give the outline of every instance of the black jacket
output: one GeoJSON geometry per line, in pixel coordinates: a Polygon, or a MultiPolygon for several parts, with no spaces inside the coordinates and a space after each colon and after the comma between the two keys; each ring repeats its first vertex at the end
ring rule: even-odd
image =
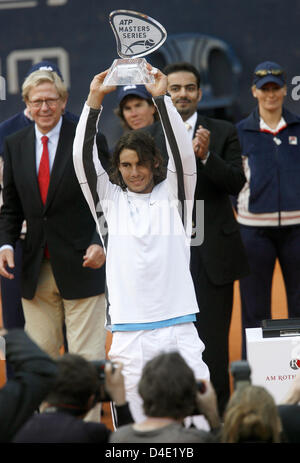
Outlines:
{"type": "MultiPolygon", "coordinates": [[[[27,231],[23,246],[22,287],[22,297],[30,300],[34,297],[46,242],[49,250],[52,269],[61,296],[66,299],[84,298],[103,293],[105,289],[105,271],[103,267],[96,270],[82,267],[84,254],[89,245],[94,243],[101,244],[100,238],[96,231],[95,223],[81,190],[74,170],[72,154],[76,125],[64,118],[60,133],[59,140],[51,175],[47,199],[45,207],[41,200],[37,178],[35,144],[35,132],[33,124],[6,138],[4,156],[4,175],[3,204],[0,216],[0,246],[7,244],[14,245],[20,234],[22,223],[26,219],[27,231]]],[[[98,151],[103,152],[103,144],[98,151]]]]}
{"type": "MultiPolygon", "coordinates": [[[[102,423],[90,422],[86,422],[80,418],[71,415],[71,414],[57,410],[46,412],[35,415],[29,419],[16,435],[13,440],[14,443],[93,443],[102,444],[107,443],[112,431],[102,423]]],[[[127,403],[122,406],[116,407],[118,425],[121,426],[134,422],[127,403]]]]}
{"type": "Polygon", "coordinates": [[[20,428],[29,418],[39,406],[48,394],[56,379],[57,367],[54,361],[45,353],[27,336],[23,330],[11,330],[4,338],[6,342],[6,360],[11,364],[14,369],[15,375],[13,379],[7,381],[3,388],[0,389],[0,442],[9,442],[20,428]]]}

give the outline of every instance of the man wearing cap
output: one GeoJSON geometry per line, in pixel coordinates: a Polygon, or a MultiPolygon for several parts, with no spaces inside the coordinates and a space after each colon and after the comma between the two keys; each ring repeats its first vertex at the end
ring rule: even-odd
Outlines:
{"type": "MultiPolygon", "coordinates": [[[[65,321],[69,351],[83,355],[88,359],[100,359],[105,357],[105,338],[104,323],[105,313],[104,272],[102,267],[105,260],[100,238],[77,180],[73,166],[72,151],[76,125],[63,116],[67,101],[68,92],[65,85],[56,73],[47,69],[34,71],[25,80],[22,87],[22,96],[34,122],[6,138],[4,152],[4,175],[3,204],[0,216],[0,273],[3,278],[14,278],[7,269],[14,267],[14,255],[13,248],[20,234],[22,223],[26,221],[27,231],[22,244],[23,256],[21,281],[22,303],[26,322],[25,329],[35,342],[52,357],[59,356],[63,338],[62,328],[65,321]]],[[[103,156],[103,146],[98,138],[99,151],[103,156]]]]}
{"type": "Polygon", "coordinates": [[[120,118],[122,125],[125,130],[134,130],[142,128],[152,124],[157,120],[157,112],[152,100],[151,96],[144,85],[128,85],[126,86],[120,87],[117,95],[118,101],[118,106],[115,112],[120,118]]]}
{"type": "MultiPolygon", "coordinates": [[[[119,87],[117,95],[118,101],[118,106],[115,111],[115,114],[120,118],[122,127],[123,127],[124,131],[133,130],[148,130],[151,126],[151,134],[155,140],[158,146],[165,146],[165,141],[161,125],[157,111],[150,94],[144,85],[126,85],[128,86],[119,87]]],[[[167,158],[168,158],[166,150],[161,151],[165,164],[167,164],[167,158]]]]}
{"type": "MultiPolygon", "coordinates": [[[[23,312],[20,287],[22,252],[21,241],[17,240],[15,247],[15,267],[11,271],[14,275],[14,279],[1,278],[1,290],[2,310],[3,324],[6,329],[19,328],[23,328],[25,322],[23,312]]],[[[0,154],[1,170],[0,181],[2,190],[2,181],[4,142],[6,137],[31,124],[34,122],[27,107],[25,109],[15,114],[6,120],[0,123],[0,154]]],[[[29,70],[26,77],[36,71],[45,69],[56,73],[63,80],[60,70],[56,64],[46,60],[35,64],[29,70]]],[[[66,110],[64,116],[68,119],[77,124],[79,117],[66,110]]],[[[24,223],[20,239],[24,238],[26,231],[26,224],[24,223]]],[[[9,368],[7,371],[9,377],[11,374],[9,368]]],[[[1,203],[2,205],[2,196],[1,203]]]]}
{"type": "Polygon", "coordinates": [[[239,138],[241,143],[244,169],[247,181],[238,197],[237,216],[251,271],[250,275],[240,280],[240,287],[242,306],[243,346],[243,356],[246,356],[245,341],[245,328],[260,327],[262,319],[271,319],[271,292],[275,261],[279,260],[285,284],[289,317],[300,317],[300,161],[300,118],[283,107],[283,102],[287,93],[285,72],[282,67],[274,62],[266,61],[258,65],[253,72],[252,93],[258,104],[252,113],[246,118],[239,122],[237,126],[239,138]]]}

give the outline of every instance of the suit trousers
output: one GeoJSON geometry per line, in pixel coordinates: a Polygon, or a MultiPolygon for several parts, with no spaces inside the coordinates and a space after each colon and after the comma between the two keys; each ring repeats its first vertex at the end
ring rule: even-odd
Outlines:
{"type": "Polygon", "coordinates": [[[1,290],[2,308],[3,326],[8,330],[18,328],[24,328],[25,323],[21,299],[21,280],[22,258],[22,253],[21,240],[17,240],[14,254],[15,264],[14,269],[8,269],[8,271],[14,275],[14,279],[10,280],[1,276],[1,290]]]}
{"type": "MultiPolygon", "coordinates": [[[[69,352],[81,355],[88,360],[96,360],[105,359],[105,347],[106,337],[105,322],[106,302],[105,293],[95,296],[81,299],[67,300],[62,298],[57,287],[53,274],[50,261],[46,258],[42,264],[35,297],[31,300],[22,298],[23,307],[25,319],[25,330],[36,343],[51,356],[56,357],[60,356],[60,349],[64,341],[64,337],[63,328],[65,324],[68,347],[69,352]]],[[[100,422],[101,407],[100,404],[98,404],[85,416],[85,421],[100,422]]]]}
{"type": "Polygon", "coordinates": [[[280,227],[255,227],[240,225],[241,234],[246,250],[251,272],[249,276],[245,277],[240,280],[240,288],[242,311],[242,357],[246,359],[246,341],[245,330],[248,328],[260,327],[263,319],[272,319],[272,306],[271,302],[273,278],[276,259],[279,261],[285,285],[288,309],[288,316],[294,318],[300,317],[300,225],[280,227]]]}
{"type": "Polygon", "coordinates": [[[65,321],[69,353],[78,353],[89,360],[97,360],[105,358],[105,345],[106,331],[104,326],[105,322],[105,313],[106,303],[104,294],[86,298],[70,300],[63,299],[60,294],[55,281],[52,270],[50,261],[45,258],[42,264],[35,297],[31,300],[22,298],[23,307],[25,319],[25,330],[38,345],[52,357],[58,357],[60,354],[60,349],[63,344],[63,324],[65,321]]]}
{"type": "Polygon", "coordinates": [[[195,324],[200,338],[206,346],[202,356],[209,369],[211,380],[217,395],[219,412],[222,417],[230,395],[229,362],[229,333],[231,320],[233,300],[233,283],[221,285],[216,285],[211,282],[207,275],[198,253],[194,253],[195,249],[191,249],[191,267],[197,299],[199,307],[199,311],[195,324]]]}
{"type": "MultiPolygon", "coordinates": [[[[21,238],[16,243],[14,255],[15,263],[15,268],[7,270],[14,275],[14,279],[10,280],[4,277],[0,278],[1,286],[2,319],[4,328],[8,330],[19,328],[24,328],[25,322],[21,298],[21,281],[22,259],[22,253],[21,238]]],[[[12,379],[14,376],[14,372],[12,366],[6,361],[6,373],[7,379],[12,379]]]]}

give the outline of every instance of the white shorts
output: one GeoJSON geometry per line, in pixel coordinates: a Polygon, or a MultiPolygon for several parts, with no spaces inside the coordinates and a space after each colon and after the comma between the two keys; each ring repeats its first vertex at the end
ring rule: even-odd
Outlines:
{"type": "Polygon", "coordinates": [[[137,391],[138,383],[140,379],[143,367],[152,358],[162,353],[176,351],[180,353],[190,367],[194,372],[196,379],[202,379],[209,380],[209,371],[207,365],[202,361],[202,356],[205,346],[199,337],[196,329],[193,323],[186,323],[152,330],[145,330],[125,332],[113,332],[112,343],[108,356],[111,361],[118,361],[124,363],[123,372],[125,380],[126,396],[134,421],[138,423],[145,419],[142,404],[142,400],[137,391]]]}

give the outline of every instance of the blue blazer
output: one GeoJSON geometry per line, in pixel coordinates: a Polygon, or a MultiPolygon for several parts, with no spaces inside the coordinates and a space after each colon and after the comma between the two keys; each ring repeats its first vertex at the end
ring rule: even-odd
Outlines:
{"type": "Polygon", "coordinates": [[[237,128],[242,150],[242,155],[247,157],[250,170],[250,188],[249,211],[253,213],[261,213],[300,210],[300,118],[284,108],[282,115],[286,122],[287,126],[281,130],[275,135],[270,132],[260,132],[260,120],[258,108],[256,108],[249,116],[238,123],[237,128]]]}

